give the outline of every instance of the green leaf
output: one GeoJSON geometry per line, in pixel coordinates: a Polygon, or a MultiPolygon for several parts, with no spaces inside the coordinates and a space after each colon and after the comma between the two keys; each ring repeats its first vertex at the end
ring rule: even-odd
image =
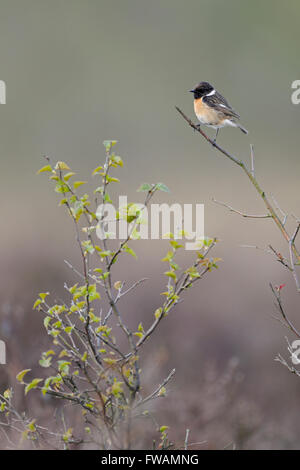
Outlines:
{"type": "Polygon", "coordinates": [[[47,358],[49,355],[55,355],[55,352],[52,350],[50,350],[44,353],[47,358]]]}
{"type": "Polygon", "coordinates": [[[194,266],[189,268],[185,271],[188,275],[189,273],[190,278],[199,278],[200,276],[200,275],[196,267],[194,266]]]}
{"type": "Polygon", "coordinates": [[[163,234],[163,238],[166,239],[174,239],[174,234],[171,232],[166,232],[168,233],[163,234]]]}
{"type": "Polygon", "coordinates": [[[168,262],[172,260],[174,255],[173,251],[168,251],[168,253],[166,255],[161,261],[166,262],[164,261],[168,261],[168,262]]]}
{"type": "Polygon", "coordinates": [[[109,250],[105,250],[107,251],[100,251],[98,254],[102,257],[106,257],[111,256],[113,252],[109,250]]]}
{"type": "Polygon", "coordinates": [[[39,174],[45,172],[52,172],[52,168],[51,165],[47,165],[43,167],[39,170],[38,170],[37,174],[39,174]]]}
{"type": "Polygon", "coordinates": [[[126,244],[124,244],[123,248],[123,252],[124,251],[130,254],[134,257],[137,258],[137,256],[135,252],[126,244]]]}
{"type": "Polygon", "coordinates": [[[92,176],[99,174],[103,169],[102,165],[101,167],[100,165],[99,167],[95,168],[92,173],[92,176]]]}
{"type": "Polygon", "coordinates": [[[171,240],[170,243],[172,247],[176,250],[182,247],[183,247],[183,245],[178,243],[176,240],[171,240]]]}
{"type": "Polygon", "coordinates": [[[170,192],[169,188],[164,184],[162,183],[158,183],[155,185],[155,189],[165,192],[170,192]]]}
{"type": "Polygon", "coordinates": [[[161,426],[159,430],[161,433],[162,433],[168,429],[169,429],[169,426],[161,426]]]}
{"type": "Polygon", "coordinates": [[[60,181],[56,184],[55,188],[55,192],[63,194],[68,193],[70,191],[68,186],[60,181]]]}
{"type": "Polygon", "coordinates": [[[112,155],[111,157],[111,161],[117,165],[121,167],[123,167],[123,161],[121,157],[120,156],[112,155]]]}
{"type": "Polygon", "coordinates": [[[41,299],[37,299],[34,304],[33,307],[33,309],[36,309],[42,302],[42,300],[41,299]]]}
{"type": "Polygon", "coordinates": [[[106,140],[104,141],[103,142],[104,147],[105,145],[106,151],[108,151],[118,142],[115,140],[106,140]]]}
{"type": "Polygon", "coordinates": [[[159,398],[160,397],[162,397],[166,396],[166,388],[164,387],[162,387],[158,393],[159,398]]]}
{"type": "Polygon", "coordinates": [[[145,335],[141,332],[135,332],[134,335],[140,338],[141,338],[145,335]]]}
{"type": "Polygon", "coordinates": [[[31,432],[35,432],[36,430],[35,424],[36,420],[37,419],[32,420],[27,426],[27,427],[31,432]]]}
{"type": "Polygon", "coordinates": [[[123,392],[123,383],[118,381],[117,380],[115,377],[114,382],[111,388],[113,395],[117,397],[118,396],[123,392]]]}
{"type": "Polygon", "coordinates": [[[73,429],[71,428],[70,427],[62,437],[64,441],[65,442],[69,442],[69,441],[72,437],[73,429]]]}
{"type": "Polygon", "coordinates": [[[74,324],[73,326],[69,326],[64,329],[64,330],[67,334],[71,334],[74,328],[74,324]]]}
{"type": "Polygon", "coordinates": [[[31,389],[35,389],[38,385],[43,379],[37,378],[35,379],[33,379],[32,382],[25,387],[25,395],[27,395],[27,394],[31,389]]]}
{"type": "Polygon", "coordinates": [[[82,185],[88,183],[85,181],[76,181],[73,183],[74,189],[76,189],[82,185]]]}
{"type": "Polygon", "coordinates": [[[71,363],[67,361],[58,361],[58,369],[61,374],[65,375],[69,374],[69,367],[71,363]]]}
{"type": "Polygon", "coordinates": [[[48,292],[44,293],[39,293],[40,298],[43,300],[49,295],[51,294],[48,292]]]}
{"type": "Polygon", "coordinates": [[[175,280],[177,280],[176,274],[172,271],[168,271],[164,273],[165,275],[174,279],[175,280]]]}
{"type": "Polygon", "coordinates": [[[12,395],[12,390],[10,389],[6,389],[8,390],[5,390],[3,394],[4,398],[9,399],[10,399],[12,395]]]}
{"type": "Polygon", "coordinates": [[[155,318],[157,319],[161,316],[162,312],[162,308],[161,307],[157,309],[156,310],[154,314],[155,318]]]}
{"type": "Polygon", "coordinates": [[[89,297],[89,301],[94,301],[92,300],[100,299],[101,297],[99,293],[96,289],[96,284],[92,284],[91,286],[90,284],[88,291],[89,297]]]}
{"type": "Polygon", "coordinates": [[[81,360],[84,362],[87,360],[88,355],[86,351],[85,351],[83,355],[82,356],[81,360]]]}
{"type": "Polygon", "coordinates": [[[91,302],[98,299],[101,299],[100,293],[99,292],[95,292],[95,293],[89,295],[89,301],[91,302]]]}
{"type": "Polygon", "coordinates": [[[26,374],[30,371],[32,370],[30,369],[26,369],[24,370],[23,370],[17,374],[16,378],[19,382],[23,383],[23,379],[26,374]]]}
{"type": "Polygon", "coordinates": [[[112,201],[108,193],[106,192],[104,196],[104,202],[108,203],[112,203],[112,201]]]}
{"type": "Polygon", "coordinates": [[[44,385],[42,390],[42,394],[45,395],[47,392],[50,386],[51,381],[53,377],[49,377],[44,381],[44,385]]]}
{"type": "Polygon", "coordinates": [[[51,318],[50,316],[46,316],[44,319],[43,324],[44,322],[44,326],[47,330],[50,320],[51,322],[51,318]]]}
{"type": "Polygon", "coordinates": [[[73,294],[74,294],[78,285],[78,283],[76,283],[76,284],[69,288],[70,293],[73,294]]]}
{"type": "Polygon", "coordinates": [[[114,177],[110,177],[108,174],[106,177],[106,181],[109,182],[120,182],[120,181],[119,179],[114,177]]]}
{"type": "Polygon", "coordinates": [[[76,220],[77,221],[78,221],[83,212],[84,206],[84,205],[82,201],[77,201],[77,199],[74,203],[74,208],[72,208],[72,212],[76,220]]]}
{"type": "Polygon", "coordinates": [[[94,190],[95,195],[97,193],[98,193],[102,194],[104,189],[103,186],[100,186],[98,187],[94,190]]]}
{"type": "Polygon", "coordinates": [[[55,329],[52,329],[49,333],[51,336],[55,337],[59,335],[60,333],[60,331],[55,329]]]}
{"type": "Polygon", "coordinates": [[[153,187],[154,186],[148,183],[143,183],[137,190],[137,192],[146,192],[150,191],[153,187]]]}
{"type": "Polygon", "coordinates": [[[86,240],[82,242],[82,246],[86,252],[91,253],[89,254],[93,254],[95,250],[95,249],[92,244],[90,240],[86,240]]]}
{"type": "Polygon", "coordinates": [[[101,319],[95,315],[94,314],[93,312],[89,312],[89,315],[91,322],[96,323],[100,322],[101,319]]]}
{"type": "Polygon", "coordinates": [[[103,271],[104,270],[100,268],[96,268],[95,267],[94,272],[98,273],[102,273],[103,271]]]}
{"type": "Polygon", "coordinates": [[[51,356],[47,358],[43,358],[39,360],[39,363],[41,367],[48,368],[51,364],[52,359],[51,356]]]}
{"type": "Polygon", "coordinates": [[[65,181],[68,181],[71,177],[75,175],[75,174],[74,172],[70,172],[66,174],[65,174],[63,178],[65,181]]]}
{"type": "Polygon", "coordinates": [[[69,166],[64,162],[60,161],[56,163],[55,168],[57,170],[70,170],[69,166]]]}

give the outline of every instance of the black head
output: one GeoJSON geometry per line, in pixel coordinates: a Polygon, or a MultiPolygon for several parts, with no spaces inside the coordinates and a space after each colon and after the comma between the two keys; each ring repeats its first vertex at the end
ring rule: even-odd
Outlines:
{"type": "Polygon", "coordinates": [[[192,90],[189,91],[193,93],[194,93],[194,98],[197,99],[202,97],[214,90],[214,87],[207,82],[201,82],[192,90]]]}

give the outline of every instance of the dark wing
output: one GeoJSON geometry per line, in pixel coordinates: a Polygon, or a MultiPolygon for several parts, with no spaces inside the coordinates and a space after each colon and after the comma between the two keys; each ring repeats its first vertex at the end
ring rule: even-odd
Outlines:
{"type": "Polygon", "coordinates": [[[208,96],[204,96],[202,100],[204,103],[213,108],[217,111],[222,113],[231,118],[239,119],[240,118],[239,114],[235,112],[226,100],[221,94],[216,91],[213,95],[208,96]]]}

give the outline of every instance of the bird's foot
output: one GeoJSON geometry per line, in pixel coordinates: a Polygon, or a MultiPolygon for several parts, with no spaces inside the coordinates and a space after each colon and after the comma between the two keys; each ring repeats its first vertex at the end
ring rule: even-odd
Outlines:
{"type": "Polygon", "coordinates": [[[216,146],[216,142],[219,131],[219,127],[216,132],[214,140],[212,141],[212,145],[215,146],[216,146]]]}

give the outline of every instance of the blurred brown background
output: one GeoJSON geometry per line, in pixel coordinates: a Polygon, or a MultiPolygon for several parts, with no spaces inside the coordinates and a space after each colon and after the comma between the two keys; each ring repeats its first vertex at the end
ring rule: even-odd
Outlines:
{"type": "MultiPolygon", "coordinates": [[[[192,97],[188,92],[200,79],[212,82],[242,116],[242,122],[250,132],[247,137],[233,128],[221,131],[218,143],[247,161],[251,142],[255,147],[256,174],[265,191],[275,196],[283,209],[299,216],[299,127],[300,107],[291,103],[291,83],[299,78],[299,0],[287,0],[284,5],[278,0],[251,1],[229,0],[123,0],[25,0],[0,0],[0,78],[7,84],[7,104],[0,107],[1,173],[0,195],[2,224],[1,229],[0,338],[6,340],[8,351],[7,366],[0,366],[0,388],[11,385],[18,370],[35,367],[45,336],[38,313],[31,311],[37,292],[49,290],[64,296],[63,281],[74,278],[62,260],[76,260],[73,228],[46,178],[36,176],[36,172],[44,163],[41,155],[65,161],[85,179],[90,179],[90,173],[103,159],[102,140],[113,138],[119,140],[118,151],[125,161],[119,190],[131,200],[142,201],[135,190],[141,182],[164,182],[172,191],[161,195],[155,202],[205,203],[205,234],[218,237],[222,240],[214,253],[224,259],[219,269],[193,289],[165,322],[146,350],[157,351],[157,357],[144,357],[153,374],[147,378],[149,385],[159,383],[173,366],[177,371],[169,399],[161,402],[164,423],[173,426],[170,435],[177,441],[184,440],[185,428],[191,428],[191,441],[208,441],[200,448],[222,448],[234,442],[238,448],[299,448],[299,413],[300,381],[273,359],[278,352],[288,356],[284,336],[290,333],[271,317],[276,312],[268,283],[286,284],[283,295],[291,319],[300,322],[294,283],[285,270],[270,256],[258,250],[241,248],[242,243],[264,248],[270,243],[280,251],[286,249],[272,221],[243,219],[212,202],[213,197],[246,212],[264,213],[265,209],[240,169],[218,154],[190,129],[174,109],[176,104],[192,117],[192,97]]],[[[146,322],[158,305],[165,267],[160,261],[167,248],[167,241],[137,241],[134,246],[139,258],[130,262],[130,279],[151,278],[124,307],[128,315],[146,322]]],[[[120,275],[129,273],[124,261],[120,275]]]]}

